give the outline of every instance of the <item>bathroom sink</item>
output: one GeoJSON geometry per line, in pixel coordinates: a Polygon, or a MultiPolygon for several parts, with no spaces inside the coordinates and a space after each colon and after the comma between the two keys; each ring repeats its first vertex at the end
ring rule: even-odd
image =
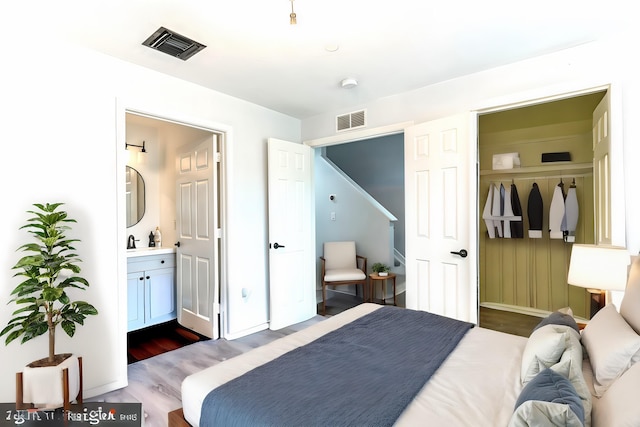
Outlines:
{"type": "Polygon", "coordinates": [[[127,249],[127,257],[134,257],[150,255],[173,253],[175,252],[175,248],[169,247],[143,247],[141,248],[127,249]]]}

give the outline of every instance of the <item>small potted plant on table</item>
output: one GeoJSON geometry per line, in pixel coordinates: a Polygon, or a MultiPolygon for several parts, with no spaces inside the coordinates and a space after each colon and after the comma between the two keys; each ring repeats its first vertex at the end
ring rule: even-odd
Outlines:
{"type": "Polygon", "coordinates": [[[377,262],[372,265],[372,271],[377,274],[377,275],[382,277],[387,276],[390,270],[390,267],[382,263],[378,262],[377,262]]]}
{"type": "MultiPolygon", "coordinates": [[[[22,344],[47,332],[49,340],[48,357],[30,363],[25,369],[25,386],[23,393],[27,401],[40,404],[57,405],[60,397],[55,391],[61,389],[60,385],[48,387],[40,382],[32,385],[27,384],[27,369],[42,369],[61,370],[68,366],[70,378],[80,376],[78,357],[69,353],[63,354],[55,354],[55,336],[57,325],[61,326],[68,336],[73,337],[76,330],[76,324],[83,325],[86,316],[99,314],[94,306],[84,301],[72,301],[67,292],[73,288],[83,290],[90,285],[87,280],[77,275],[81,270],[77,263],[82,261],[76,254],[73,245],[79,239],[68,239],[65,235],[65,231],[71,228],[65,224],[77,222],[67,216],[67,212],[56,210],[62,203],[46,204],[34,204],[39,211],[27,211],[34,215],[21,229],[27,229],[35,239],[36,243],[26,243],[17,249],[29,253],[21,258],[13,268],[18,271],[14,276],[24,276],[24,281],[17,285],[11,294],[13,302],[21,307],[13,312],[7,326],[0,332],[0,336],[6,335],[5,345],[20,337],[22,344]],[[47,394],[55,401],[42,401],[43,392],[55,392],[47,394]]],[[[74,396],[80,391],[79,386],[71,387],[74,396]]],[[[52,373],[50,377],[62,378],[59,374],[52,373]]],[[[16,396],[17,402],[22,402],[23,396],[16,396]]],[[[43,378],[41,371],[37,376],[43,378]]]]}

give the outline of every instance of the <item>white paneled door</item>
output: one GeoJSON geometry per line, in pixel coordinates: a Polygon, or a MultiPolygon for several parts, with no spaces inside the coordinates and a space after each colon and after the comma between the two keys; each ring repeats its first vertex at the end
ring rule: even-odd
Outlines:
{"type": "Polygon", "coordinates": [[[595,227],[596,239],[596,244],[612,244],[611,202],[611,193],[610,170],[611,160],[610,156],[611,148],[610,103],[610,98],[608,92],[600,102],[593,113],[592,125],[593,129],[594,171],[595,227]]]}
{"type": "Polygon", "coordinates": [[[213,135],[204,141],[191,147],[185,147],[178,151],[176,197],[178,246],[176,251],[178,319],[180,324],[210,338],[218,338],[219,334],[219,234],[218,183],[220,160],[217,135],[213,135]]]}
{"type": "Polygon", "coordinates": [[[466,321],[477,322],[477,224],[477,179],[475,172],[477,145],[475,138],[477,125],[471,126],[478,116],[474,113],[467,113],[413,126],[405,129],[405,186],[406,210],[406,307],[431,312],[466,321]]]}
{"type": "Polygon", "coordinates": [[[270,309],[270,329],[276,330],[309,319],[317,313],[315,282],[314,218],[312,184],[312,151],[310,147],[301,144],[270,138],[268,142],[269,249],[269,287],[270,309]]]}

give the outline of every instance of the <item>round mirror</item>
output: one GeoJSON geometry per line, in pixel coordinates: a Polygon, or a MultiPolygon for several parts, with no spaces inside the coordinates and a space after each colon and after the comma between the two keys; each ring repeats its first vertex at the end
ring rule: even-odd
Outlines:
{"type": "Polygon", "coordinates": [[[145,186],[143,178],[137,170],[129,166],[126,166],[126,226],[130,227],[138,223],[142,218],[145,212],[145,186]]]}

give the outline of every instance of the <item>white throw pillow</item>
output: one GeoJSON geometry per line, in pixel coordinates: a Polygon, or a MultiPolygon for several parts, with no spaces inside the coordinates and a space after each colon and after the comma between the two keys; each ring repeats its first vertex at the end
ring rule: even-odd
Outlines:
{"type": "Polygon", "coordinates": [[[626,322],[618,312],[613,304],[609,304],[599,311],[589,322],[582,333],[582,340],[589,357],[594,376],[594,388],[597,396],[601,397],[610,385],[635,363],[640,359],[640,337],[626,322]]]}
{"type": "Polygon", "coordinates": [[[521,368],[521,381],[524,384],[531,380],[535,375],[545,368],[550,367],[558,362],[568,345],[568,327],[550,324],[535,330],[528,339],[527,343],[523,352],[521,368]]]}

